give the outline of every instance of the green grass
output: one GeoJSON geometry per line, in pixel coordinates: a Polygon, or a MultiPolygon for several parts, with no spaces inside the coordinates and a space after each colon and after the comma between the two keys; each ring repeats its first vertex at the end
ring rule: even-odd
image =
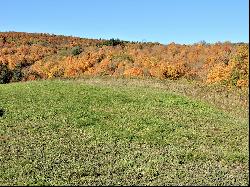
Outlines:
{"type": "Polygon", "coordinates": [[[205,99],[203,100],[183,94],[160,86],[156,87],[151,84],[131,84],[133,80],[125,82],[120,80],[107,82],[96,79],[95,81],[87,80],[68,80],[40,81],[0,85],[0,109],[4,110],[4,114],[0,118],[0,185],[247,185],[249,182],[248,117],[237,115],[205,99]]]}

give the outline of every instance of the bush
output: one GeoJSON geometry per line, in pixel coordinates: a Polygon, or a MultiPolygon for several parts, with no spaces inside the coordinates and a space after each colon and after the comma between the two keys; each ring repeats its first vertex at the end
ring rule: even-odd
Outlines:
{"type": "Polygon", "coordinates": [[[185,65],[183,64],[178,64],[172,65],[170,64],[166,66],[165,67],[163,70],[163,76],[166,78],[170,79],[175,80],[185,75],[185,65]]]}
{"type": "Polygon", "coordinates": [[[81,46],[75,46],[77,47],[73,47],[71,50],[71,55],[75,56],[80,54],[82,51],[80,47],[81,46]]]}
{"type": "Polygon", "coordinates": [[[57,53],[59,54],[57,55],[64,56],[70,56],[70,55],[72,52],[66,48],[62,48],[64,49],[60,49],[57,53]]]}
{"type": "Polygon", "coordinates": [[[9,70],[6,64],[0,64],[0,84],[2,84],[9,83],[11,79],[12,75],[11,71],[9,70]]]}
{"type": "Polygon", "coordinates": [[[120,45],[124,46],[125,42],[126,41],[124,41],[117,39],[112,38],[112,39],[105,41],[100,44],[98,44],[96,45],[101,47],[104,46],[115,46],[120,45]]]}
{"type": "Polygon", "coordinates": [[[22,80],[23,76],[22,69],[22,67],[19,63],[19,66],[18,64],[12,72],[12,79],[10,79],[14,82],[17,82],[22,80]]]}
{"type": "Polygon", "coordinates": [[[117,55],[112,55],[111,61],[114,62],[118,62],[116,61],[121,62],[134,63],[134,59],[132,58],[133,57],[127,54],[119,54],[117,55]]]}

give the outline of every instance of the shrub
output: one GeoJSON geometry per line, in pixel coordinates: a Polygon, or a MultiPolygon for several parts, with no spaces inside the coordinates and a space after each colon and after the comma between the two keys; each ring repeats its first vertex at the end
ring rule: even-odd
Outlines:
{"type": "Polygon", "coordinates": [[[19,63],[19,66],[18,64],[12,72],[12,79],[10,79],[14,82],[17,82],[22,80],[23,76],[22,69],[22,67],[19,63]]]}
{"type": "Polygon", "coordinates": [[[73,47],[71,50],[71,55],[75,56],[80,54],[82,51],[80,46],[75,46],[77,47],[73,47]]]}
{"type": "Polygon", "coordinates": [[[111,60],[113,62],[123,62],[127,64],[135,63],[134,62],[134,60],[130,55],[126,54],[115,54],[117,55],[112,55],[111,60]]]}
{"type": "Polygon", "coordinates": [[[172,65],[168,64],[163,70],[163,75],[166,79],[167,78],[175,80],[185,75],[185,69],[186,71],[185,67],[186,68],[184,64],[178,64],[172,65]]]}
{"type": "Polygon", "coordinates": [[[2,84],[9,83],[11,79],[12,75],[11,71],[9,70],[6,64],[0,64],[0,84],[2,84]]]}
{"type": "Polygon", "coordinates": [[[57,52],[59,56],[70,56],[71,52],[71,51],[66,48],[62,48],[64,49],[61,49],[57,52]]]}
{"type": "Polygon", "coordinates": [[[122,47],[125,43],[126,42],[118,39],[111,38],[113,39],[107,40],[105,41],[100,44],[98,44],[96,45],[101,47],[104,46],[113,46],[122,45],[122,47]]]}

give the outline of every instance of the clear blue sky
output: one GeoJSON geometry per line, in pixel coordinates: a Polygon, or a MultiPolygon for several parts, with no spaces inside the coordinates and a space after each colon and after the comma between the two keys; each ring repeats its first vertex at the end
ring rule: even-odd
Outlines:
{"type": "Polygon", "coordinates": [[[249,4],[248,0],[0,0],[0,31],[41,32],[77,36],[88,38],[119,38],[124,40],[143,41],[152,41],[166,44],[172,42],[186,44],[198,42],[202,40],[212,43],[219,41],[244,42],[248,42],[249,24],[249,4]]]}

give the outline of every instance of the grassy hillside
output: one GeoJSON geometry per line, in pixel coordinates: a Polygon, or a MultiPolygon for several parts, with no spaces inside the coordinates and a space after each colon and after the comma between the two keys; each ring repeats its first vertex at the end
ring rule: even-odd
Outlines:
{"type": "Polygon", "coordinates": [[[207,97],[203,97],[199,89],[181,82],[176,82],[174,87],[171,82],[152,82],[129,80],[111,80],[90,79],[88,80],[68,80],[38,81],[0,85],[0,108],[1,112],[0,123],[0,185],[132,185],[247,185],[249,181],[248,124],[248,118],[245,114],[247,110],[235,94],[228,93],[224,100],[220,99],[224,92],[209,94],[209,90],[205,90],[207,97]],[[192,95],[188,89],[182,90],[177,88],[185,87],[192,88],[192,95]],[[231,110],[230,105],[237,106],[235,111],[231,110]]]}

